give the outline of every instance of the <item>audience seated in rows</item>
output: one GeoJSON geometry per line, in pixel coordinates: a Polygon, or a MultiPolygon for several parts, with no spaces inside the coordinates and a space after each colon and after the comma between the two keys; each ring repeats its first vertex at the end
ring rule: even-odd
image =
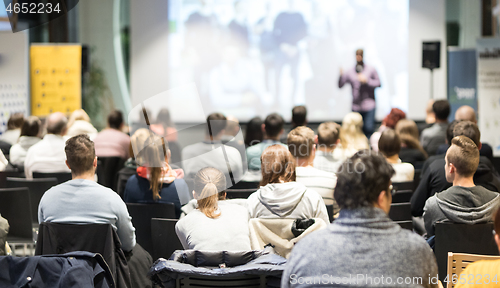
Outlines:
{"type": "Polygon", "coordinates": [[[392,129],[386,129],[381,135],[380,139],[378,144],[380,153],[384,156],[394,169],[395,173],[391,179],[392,183],[408,182],[413,181],[414,175],[414,168],[412,164],[402,162],[399,157],[399,153],[401,148],[401,141],[399,135],[392,129]]]}
{"type": "Polygon", "coordinates": [[[388,129],[395,129],[396,126],[399,121],[406,118],[406,113],[401,110],[397,108],[392,108],[390,112],[382,121],[382,123],[378,130],[371,135],[370,140],[370,145],[372,150],[376,152],[378,152],[378,145],[381,134],[383,132],[388,129]]]}
{"type": "Polygon", "coordinates": [[[197,209],[190,212],[176,223],[176,233],[185,250],[190,249],[208,251],[247,251],[251,250],[248,225],[249,217],[248,212],[241,206],[237,204],[233,204],[225,199],[226,195],[226,181],[224,173],[214,168],[208,167],[199,171],[194,178],[194,188],[193,195],[197,202],[197,209]]]}
{"type": "Polygon", "coordinates": [[[137,138],[138,141],[132,144],[138,156],[135,159],[138,166],[135,174],[128,179],[124,192],[124,201],[127,203],[173,203],[175,206],[176,217],[179,218],[181,211],[181,206],[189,202],[191,198],[187,184],[183,179],[178,178],[177,172],[172,169],[168,163],[171,153],[167,143],[164,139],[151,133],[149,137],[145,138],[137,138]]]}
{"type": "Polygon", "coordinates": [[[10,149],[9,158],[11,164],[18,166],[24,166],[25,159],[28,151],[30,147],[41,141],[41,122],[37,116],[31,116],[24,120],[19,139],[17,143],[13,145],[10,149]]]}
{"type": "Polygon", "coordinates": [[[0,140],[1,140],[10,144],[10,145],[14,145],[18,140],[20,136],[21,130],[24,120],[24,115],[21,113],[15,113],[10,116],[8,121],[7,124],[7,130],[0,136],[0,140]]]}
{"type": "MultiPolygon", "coordinates": [[[[222,171],[229,178],[228,163],[229,165],[235,182],[238,182],[242,177],[244,170],[242,163],[242,159],[238,150],[233,147],[222,144],[221,139],[222,136],[226,127],[226,117],[220,113],[212,113],[207,118],[207,126],[205,140],[185,147],[182,151],[183,166],[186,176],[190,178],[194,176],[200,169],[207,167],[212,167],[222,171]]],[[[229,185],[232,182],[231,179],[227,179],[229,185]]]]}
{"type": "MultiPolygon", "coordinates": [[[[443,157],[433,161],[422,173],[420,182],[411,199],[412,215],[416,217],[422,215],[426,200],[437,192],[441,192],[452,186],[446,179],[445,164],[447,163],[443,157]]],[[[482,186],[491,191],[500,192],[500,177],[489,159],[480,155],[478,166],[473,177],[475,184],[482,186]]],[[[479,149],[481,147],[480,136],[480,131],[475,123],[468,121],[460,121],[454,126],[453,133],[454,137],[461,136],[466,136],[474,142],[479,149]]]]}
{"type": "Polygon", "coordinates": [[[153,124],[149,126],[152,131],[156,134],[166,139],[166,141],[171,142],[177,141],[178,139],[177,128],[176,130],[175,125],[171,119],[170,113],[167,108],[162,108],[158,113],[156,119],[153,124]]]}
{"type": "Polygon", "coordinates": [[[490,222],[494,211],[497,207],[500,201],[500,197],[499,193],[491,191],[481,186],[476,186],[473,177],[479,164],[479,150],[475,143],[469,138],[465,136],[458,136],[453,138],[451,147],[447,151],[445,159],[446,163],[445,168],[446,180],[454,186],[436,194],[426,200],[423,216],[428,237],[434,235],[434,227],[437,222],[449,221],[454,223],[473,224],[490,222]]]}
{"type": "Polygon", "coordinates": [[[246,153],[248,165],[249,170],[257,170],[257,171],[261,169],[261,164],[260,160],[263,152],[266,148],[272,145],[278,144],[286,146],[280,142],[280,138],[284,131],[283,127],[284,125],[284,120],[280,115],[276,113],[272,113],[266,117],[264,123],[261,127],[264,135],[264,140],[256,145],[251,146],[246,149],[246,153]]]}
{"type": "MultiPolygon", "coordinates": [[[[96,183],[94,177],[98,159],[95,155],[94,144],[86,133],[68,139],[63,150],[67,159],[65,163],[71,171],[73,179],[53,187],[44,194],[40,202],[38,212],[39,223],[46,222],[51,222],[73,224],[111,224],[116,231],[118,235],[124,251],[131,251],[136,244],[135,229],[132,224],[126,205],[118,195],[110,189],[96,183]]],[[[52,115],[48,117],[57,117],[61,119],[59,115],[52,115]]]]}
{"type": "Polygon", "coordinates": [[[47,133],[43,138],[43,139],[29,148],[25,158],[24,167],[26,179],[32,179],[32,172],[38,172],[50,173],[61,172],[70,172],[70,170],[65,163],[66,157],[64,150],[65,145],[65,141],[63,137],[66,133],[68,120],[64,114],[60,112],[55,112],[47,117],[46,122],[47,128],[46,126],[47,133]]]}
{"type": "Polygon", "coordinates": [[[334,149],[340,144],[340,140],[341,126],[334,122],[326,122],[319,125],[318,130],[316,141],[317,145],[315,156],[313,164],[314,167],[327,172],[336,173],[339,168],[342,164],[342,160],[334,158],[334,149]]]}
{"type": "Polygon", "coordinates": [[[445,144],[446,135],[446,131],[448,124],[448,117],[450,113],[450,106],[448,100],[439,100],[434,102],[432,107],[435,117],[435,123],[430,127],[423,130],[421,134],[421,143],[425,151],[430,155],[435,155],[439,146],[442,144],[445,144]]]}
{"type": "MultiPolygon", "coordinates": [[[[457,284],[454,288],[478,288],[482,287],[487,288],[497,287],[498,282],[498,278],[494,280],[497,275],[500,268],[500,260],[481,260],[469,264],[461,273],[457,278],[458,279],[457,284]],[[471,283],[459,279],[465,279],[470,280],[469,275],[481,275],[482,280],[477,276],[478,281],[471,281],[471,283]]],[[[494,223],[493,237],[497,246],[500,252],[500,212],[498,208],[493,217],[494,223]]]]}
{"type": "Polygon", "coordinates": [[[336,183],[336,177],[334,173],[321,170],[314,167],[313,165],[316,150],[314,142],[315,142],[315,136],[313,130],[305,126],[299,126],[291,131],[288,135],[287,142],[289,151],[295,159],[296,167],[296,182],[304,184],[309,189],[316,191],[323,199],[326,205],[334,205],[334,214],[337,214],[339,210],[333,196],[336,183]]]}
{"type": "Polygon", "coordinates": [[[280,219],[307,219],[318,218],[323,219],[326,223],[330,223],[325,204],[321,197],[316,191],[307,188],[304,184],[296,182],[296,164],[294,158],[284,145],[279,144],[275,144],[266,148],[261,157],[261,168],[262,178],[259,190],[249,196],[247,200],[247,204],[251,218],[280,219]]]}
{"type": "Polygon", "coordinates": [[[405,119],[401,119],[396,125],[395,130],[399,136],[401,140],[401,149],[399,153],[399,157],[402,162],[406,162],[411,164],[415,166],[419,165],[420,167],[427,158],[427,154],[421,145],[419,139],[419,132],[416,123],[412,120],[405,119]]]}
{"type": "Polygon", "coordinates": [[[90,118],[86,112],[82,109],[77,109],[71,113],[70,117],[68,121],[67,128],[66,138],[70,138],[77,135],[81,134],[85,134],[89,135],[90,139],[94,139],[98,132],[96,128],[90,123],[90,118]]]}
{"type": "Polygon", "coordinates": [[[245,135],[244,140],[246,149],[247,148],[262,142],[264,133],[262,128],[263,122],[261,118],[259,117],[254,117],[247,123],[245,135]]]}
{"type": "Polygon", "coordinates": [[[108,124],[107,128],[98,133],[94,140],[96,152],[97,157],[120,157],[126,159],[129,157],[129,153],[130,137],[122,131],[124,125],[123,116],[122,112],[118,110],[113,110],[108,116],[107,120],[108,124]]]}
{"type": "Polygon", "coordinates": [[[363,132],[363,119],[360,113],[355,112],[351,112],[346,115],[343,120],[342,125],[342,131],[340,135],[341,143],[334,151],[334,157],[343,161],[348,158],[355,154],[358,150],[369,149],[369,144],[368,139],[363,132]]]}
{"type": "MultiPolygon", "coordinates": [[[[455,117],[455,121],[470,121],[477,124],[477,119],[475,111],[472,107],[467,105],[463,105],[456,110],[455,117]]],[[[492,161],[493,159],[493,154],[492,147],[486,143],[482,143],[480,151],[480,155],[486,157],[492,161]]],[[[440,145],[435,155],[443,154],[442,155],[446,154],[446,152],[451,142],[452,135],[448,136],[448,130],[447,133],[447,143],[440,145]]]]}
{"type": "Polygon", "coordinates": [[[429,279],[437,276],[437,264],[432,251],[424,239],[418,235],[402,228],[388,217],[392,200],[390,180],[394,174],[394,170],[383,157],[365,150],[357,153],[345,162],[342,170],[337,173],[338,180],[334,197],[341,209],[337,219],[325,229],[310,234],[295,245],[282,276],[281,287],[298,287],[293,282],[302,279],[300,287],[320,287],[319,283],[332,287],[367,287],[384,286],[377,277],[383,275],[386,285],[389,277],[392,281],[391,287],[411,287],[407,284],[397,284],[396,279],[401,278],[419,279],[414,287],[439,287],[429,279]],[[344,281],[353,281],[346,286],[344,281]]]}

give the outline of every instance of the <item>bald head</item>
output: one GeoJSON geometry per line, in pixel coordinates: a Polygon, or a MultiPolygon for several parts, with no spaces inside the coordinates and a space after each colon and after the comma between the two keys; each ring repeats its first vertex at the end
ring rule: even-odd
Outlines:
{"type": "Polygon", "coordinates": [[[239,121],[236,117],[232,116],[227,116],[226,118],[227,122],[225,130],[225,134],[228,135],[235,137],[239,131],[239,121]]]}
{"type": "Polygon", "coordinates": [[[464,106],[459,107],[455,114],[455,120],[459,120],[459,121],[463,120],[470,121],[474,123],[477,123],[476,115],[475,110],[471,107],[467,105],[462,105],[464,106]]]}
{"type": "Polygon", "coordinates": [[[50,134],[54,134],[63,136],[66,132],[67,124],[68,120],[64,114],[60,112],[56,112],[49,115],[46,120],[47,122],[47,133],[50,134]]]}

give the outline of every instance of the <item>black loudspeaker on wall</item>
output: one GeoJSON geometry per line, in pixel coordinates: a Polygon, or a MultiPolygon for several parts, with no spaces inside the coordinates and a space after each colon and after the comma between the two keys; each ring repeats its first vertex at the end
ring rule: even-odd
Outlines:
{"type": "Polygon", "coordinates": [[[422,68],[434,69],[440,67],[440,49],[441,43],[438,41],[434,42],[423,42],[422,45],[422,68]]]}

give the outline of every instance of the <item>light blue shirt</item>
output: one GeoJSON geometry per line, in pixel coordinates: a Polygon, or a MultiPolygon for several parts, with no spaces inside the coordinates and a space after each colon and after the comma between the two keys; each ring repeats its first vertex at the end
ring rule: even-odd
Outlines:
{"type": "Polygon", "coordinates": [[[251,170],[261,170],[261,162],[260,158],[264,150],[268,147],[275,144],[280,144],[286,147],[288,147],[287,146],[280,142],[275,140],[264,140],[264,141],[255,145],[251,146],[246,149],[247,160],[248,164],[248,168],[251,170]]]}

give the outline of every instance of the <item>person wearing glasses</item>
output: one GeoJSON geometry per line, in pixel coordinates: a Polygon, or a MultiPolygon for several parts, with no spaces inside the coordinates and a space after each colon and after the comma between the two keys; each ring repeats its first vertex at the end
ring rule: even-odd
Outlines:
{"type": "Polygon", "coordinates": [[[414,172],[415,170],[413,165],[409,163],[405,163],[400,160],[399,155],[401,148],[401,140],[398,134],[392,129],[388,129],[383,131],[381,135],[378,143],[379,151],[386,159],[392,166],[395,171],[394,175],[390,180],[395,183],[406,182],[410,182],[414,180],[414,172]]]}
{"type": "Polygon", "coordinates": [[[489,190],[481,186],[476,186],[473,178],[479,164],[479,150],[476,144],[469,138],[463,135],[454,137],[451,142],[451,146],[447,151],[445,158],[445,166],[446,180],[454,186],[438,193],[426,200],[423,216],[426,230],[429,237],[434,235],[436,222],[448,221],[455,223],[472,224],[483,223],[491,221],[493,213],[500,201],[500,194],[489,190]]]}
{"type": "Polygon", "coordinates": [[[338,212],[340,210],[333,197],[336,180],[337,179],[334,173],[324,171],[313,167],[316,152],[315,135],[313,130],[305,126],[299,126],[288,133],[287,140],[288,148],[291,154],[295,157],[296,165],[296,181],[305,185],[308,189],[312,189],[321,195],[326,205],[333,205],[333,215],[335,216],[338,212]]]}
{"type": "Polygon", "coordinates": [[[302,239],[295,246],[287,262],[282,278],[281,287],[367,287],[437,287],[437,266],[434,254],[424,239],[411,231],[402,228],[388,217],[392,201],[391,186],[391,178],[395,172],[392,166],[380,155],[372,153],[368,150],[362,150],[344,162],[337,174],[337,182],[334,197],[341,210],[337,219],[325,229],[313,233],[302,239]],[[418,279],[418,283],[404,283],[398,280],[407,278],[418,279]]]}

